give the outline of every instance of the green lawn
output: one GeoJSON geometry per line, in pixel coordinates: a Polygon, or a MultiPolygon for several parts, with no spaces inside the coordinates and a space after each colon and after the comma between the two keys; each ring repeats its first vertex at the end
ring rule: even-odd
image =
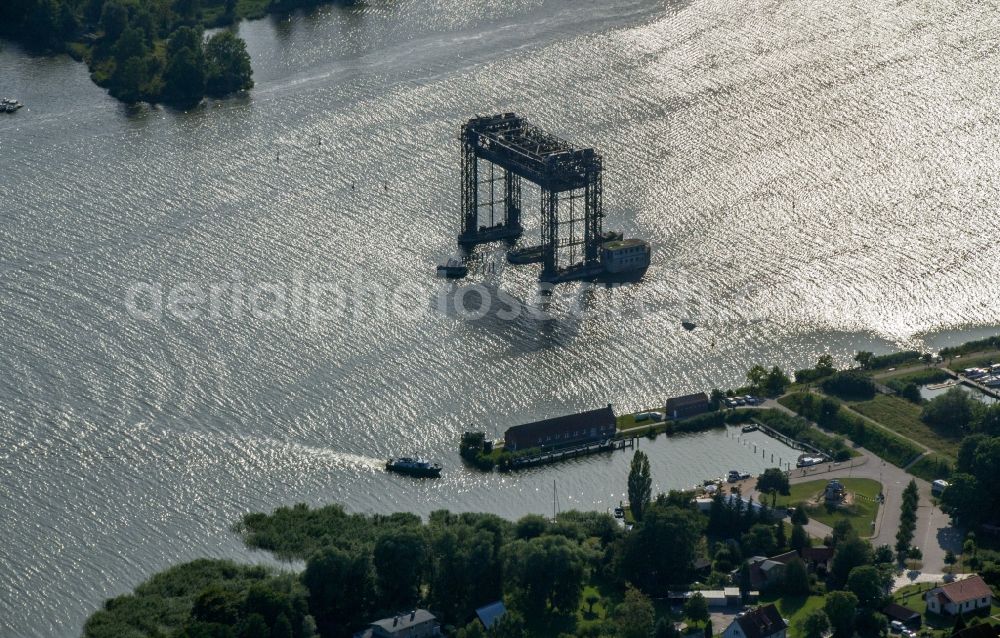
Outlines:
{"type": "Polygon", "coordinates": [[[656,421],[652,419],[648,419],[638,422],[635,421],[635,415],[644,412],[658,411],[662,413],[663,407],[658,408],[651,408],[647,410],[641,410],[638,412],[630,414],[621,415],[616,418],[618,431],[624,431],[635,428],[647,428],[652,425],[661,427],[665,425],[664,421],[656,421]]]}
{"type": "Polygon", "coordinates": [[[892,598],[893,601],[918,613],[924,615],[926,611],[926,604],[924,598],[924,593],[935,586],[933,583],[920,583],[905,586],[893,593],[892,598]]]}
{"type": "Polygon", "coordinates": [[[920,419],[921,407],[909,401],[895,396],[880,395],[869,401],[851,404],[851,408],[879,423],[888,429],[920,443],[937,452],[954,459],[957,455],[961,439],[944,436],[934,431],[920,419]]]}
{"type": "Polygon", "coordinates": [[[760,601],[764,603],[774,603],[782,617],[788,620],[790,625],[788,634],[791,638],[795,638],[806,635],[802,625],[806,617],[813,611],[823,607],[825,600],[824,596],[792,597],[784,597],[776,598],[772,595],[762,594],[760,601]]]}
{"type": "MultiPolygon", "coordinates": [[[[877,514],[878,506],[875,499],[882,489],[879,482],[869,479],[846,478],[841,480],[847,491],[856,494],[855,503],[846,508],[829,508],[823,504],[806,507],[809,517],[832,527],[839,519],[848,519],[861,537],[870,537],[872,532],[871,524],[877,514]]],[[[790,496],[779,495],[776,501],[776,507],[787,507],[810,501],[826,488],[827,478],[790,485],[790,496]]]]}
{"type": "Polygon", "coordinates": [[[607,610],[606,605],[607,601],[595,585],[591,584],[585,587],[581,601],[581,605],[577,612],[577,629],[579,630],[589,625],[598,624],[602,622],[607,616],[607,610]],[[588,596],[595,595],[601,599],[593,606],[593,612],[590,611],[590,605],[586,602],[588,596]]]}
{"type": "Polygon", "coordinates": [[[955,459],[936,453],[932,453],[924,456],[908,468],[908,472],[913,475],[929,482],[939,479],[945,479],[949,478],[954,470],[954,463],[955,459]]]}

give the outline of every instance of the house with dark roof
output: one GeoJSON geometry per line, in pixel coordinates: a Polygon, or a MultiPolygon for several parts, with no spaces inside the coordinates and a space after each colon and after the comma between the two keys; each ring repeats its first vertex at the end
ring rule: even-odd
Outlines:
{"type": "Polygon", "coordinates": [[[665,411],[669,418],[674,419],[681,419],[703,413],[709,410],[709,397],[703,392],[667,399],[665,407],[665,411]]]}
{"type": "Polygon", "coordinates": [[[511,451],[539,448],[550,448],[603,441],[615,437],[617,422],[610,403],[607,407],[580,413],[558,417],[512,427],[507,430],[504,437],[504,446],[506,450],[511,451]]]}
{"type": "Polygon", "coordinates": [[[915,611],[896,603],[892,603],[883,608],[882,613],[891,621],[898,621],[906,627],[912,629],[918,629],[921,625],[921,615],[915,611]]]}
{"type": "MultiPolygon", "coordinates": [[[[785,568],[789,562],[798,557],[797,552],[792,551],[772,557],[756,556],[749,558],[750,586],[756,589],[764,589],[778,585],[782,582],[785,568]]],[[[733,572],[734,578],[738,578],[739,568],[733,572]]]]}
{"type": "Polygon", "coordinates": [[[952,634],[950,638],[1000,638],[1000,626],[985,622],[984,622],[962,629],[957,632],[952,634]]]}
{"type": "Polygon", "coordinates": [[[357,634],[353,638],[432,638],[442,636],[440,626],[435,616],[425,609],[415,609],[408,613],[398,615],[373,622],[368,628],[357,634]]]}
{"type": "Polygon", "coordinates": [[[753,610],[733,620],[723,633],[723,638],[786,638],[787,624],[773,604],[768,604],[753,610]]]}
{"type": "Polygon", "coordinates": [[[800,556],[810,569],[825,571],[828,567],[828,565],[834,554],[834,549],[829,547],[821,546],[815,547],[805,547],[800,550],[800,556]]]}
{"type": "Polygon", "coordinates": [[[937,587],[926,592],[925,597],[928,612],[944,615],[957,615],[963,613],[971,612],[984,608],[989,609],[992,604],[992,592],[990,588],[980,576],[974,575],[967,578],[937,587]]]}

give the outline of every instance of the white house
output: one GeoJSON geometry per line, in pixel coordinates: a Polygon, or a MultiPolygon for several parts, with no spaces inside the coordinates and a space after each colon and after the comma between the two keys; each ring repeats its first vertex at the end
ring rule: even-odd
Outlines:
{"type": "Polygon", "coordinates": [[[748,612],[744,615],[733,620],[723,633],[723,638],[786,638],[787,624],[773,604],[768,604],[748,612]]]}
{"type": "Polygon", "coordinates": [[[944,615],[955,615],[990,607],[992,603],[992,591],[979,575],[975,575],[970,577],[929,590],[925,595],[925,599],[928,612],[944,615]]]}

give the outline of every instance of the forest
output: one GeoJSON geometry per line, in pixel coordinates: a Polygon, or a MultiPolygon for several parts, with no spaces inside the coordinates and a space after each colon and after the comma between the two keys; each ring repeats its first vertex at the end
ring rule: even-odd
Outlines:
{"type": "MultiPolygon", "coordinates": [[[[0,36],[17,42],[35,54],[66,53],[87,64],[94,82],[107,89],[111,95],[126,103],[142,101],[167,103],[183,107],[196,103],[205,96],[220,97],[253,88],[251,63],[244,41],[232,30],[221,30],[206,39],[204,29],[234,25],[239,19],[260,17],[269,12],[284,12],[320,4],[315,0],[4,0],[0,5],[0,36]]],[[[353,4],[353,0],[340,0],[340,4],[353,4]]]]}

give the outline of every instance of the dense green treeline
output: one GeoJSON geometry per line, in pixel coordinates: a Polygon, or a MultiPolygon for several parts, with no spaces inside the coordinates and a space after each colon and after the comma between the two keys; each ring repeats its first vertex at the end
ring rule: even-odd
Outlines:
{"type": "MultiPolygon", "coordinates": [[[[418,607],[430,609],[441,622],[447,635],[459,638],[679,637],[673,625],[675,611],[651,602],[670,591],[737,586],[745,592],[750,588],[748,558],[808,548],[804,511],[795,510],[791,530],[763,504],[717,493],[706,513],[698,512],[691,491],[650,496],[648,459],[637,452],[628,483],[638,518],[628,533],[607,513],[569,511],[552,519],[530,514],[513,523],[490,514],[434,512],[425,521],[413,514],[375,515],[347,514],[339,505],[313,509],[303,505],[247,516],[235,527],[249,546],[270,550],[284,558],[305,559],[305,570],[297,575],[207,559],[169,569],[139,586],[133,594],[112,599],[86,622],[85,638],[125,637],[134,638],[347,638],[373,620],[418,607]],[[474,619],[475,608],[502,599],[509,610],[499,625],[486,632],[474,619]],[[696,569],[697,563],[708,564],[707,572],[696,569]]],[[[880,613],[893,569],[894,554],[888,546],[875,549],[858,537],[849,521],[839,521],[824,542],[835,551],[828,571],[809,569],[801,559],[791,559],[783,576],[765,585],[769,595],[801,597],[826,595],[826,604],[808,623],[834,626],[837,635],[871,637],[884,633],[887,621],[880,613]]],[[[712,630],[703,598],[695,595],[683,609],[683,618],[712,630]]],[[[779,492],[787,490],[782,473],[774,468],[757,480],[779,492]]]]}
{"type": "Polygon", "coordinates": [[[420,605],[433,609],[443,620],[457,626],[467,623],[477,607],[505,597],[516,618],[529,618],[534,625],[569,625],[582,601],[583,586],[593,574],[601,573],[612,578],[607,558],[623,537],[617,523],[605,513],[564,512],[553,523],[540,516],[528,516],[515,523],[487,514],[455,514],[444,511],[433,512],[425,523],[414,515],[370,516],[345,513],[338,505],[315,509],[300,505],[275,511],[272,515],[254,514],[246,516],[238,528],[248,546],[268,549],[284,557],[306,559],[307,565],[302,578],[309,591],[310,609],[323,636],[348,636],[372,620],[420,605]]]}
{"type": "MultiPolygon", "coordinates": [[[[93,80],[124,102],[144,101],[191,104],[206,96],[223,96],[253,87],[252,70],[244,41],[230,31],[222,31],[206,39],[203,35],[204,28],[231,24],[243,17],[258,17],[267,11],[283,11],[319,4],[319,0],[4,0],[0,5],[0,36],[16,40],[31,50],[42,52],[66,52],[88,63],[93,80]]],[[[337,0],[342,4],[353,4],[355,0],[337,0]]]]}
{"type": "Polygon", "coordinates": [[[279,573],[266,567],[241,565],[227,561],[203,559],[174,567],[156,575],[138,587],[134,593],[107,600],[103,609],[89,617],[83,632],[84,638],[127,638],[149,636],[168,638],[311,638],[317,635],[314,623],[308,612],[307,591],[296,575],[279,573]]]}

